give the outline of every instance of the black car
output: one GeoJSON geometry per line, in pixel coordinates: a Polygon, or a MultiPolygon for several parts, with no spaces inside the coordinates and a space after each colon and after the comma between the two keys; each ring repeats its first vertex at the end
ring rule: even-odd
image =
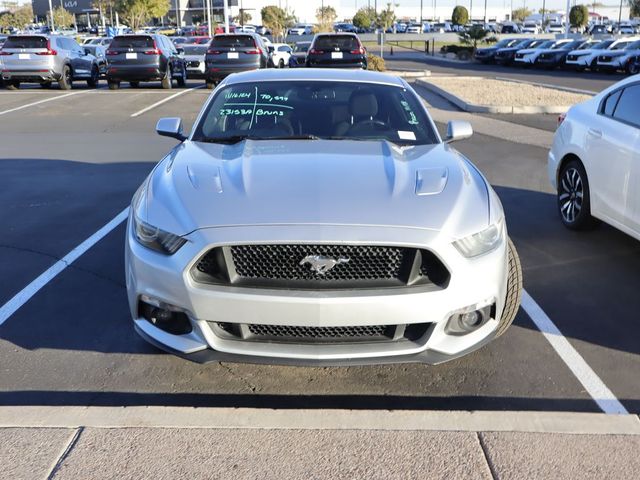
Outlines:
{"type": "Polygon", "coordinates": [[[521,39],[503,39],[498,42],[494,45],[490,47],[477,49],[474,55],[475,60],[479,61],[482,63],[493,63],[495,59],[496,52],[501,49],[511,47],[521,42],[521,39]]]}
{"type": "Polygon", "coordinates": [[[289,60],[289,67],[292,68],[305,67],[307,53],[311,44],[310,40],[303,42],[296,42],[294,46],[291,54],[289,60]]]}
{"type": "Polygon", "coordinates": [[[545,40],[522,39],[517,43],[507,48],[502,48],[496,51],[494,56],[494,60],[497,64],[504,65],[511,65],[514,60],[516,52],[520,50],[530,48],[534,48],[545,40]]]}
{"type": "Polygon", "coordinates": [[[545,51],[538,56],[536,62],[536,66],[548,69],[553,69],[564,64],[568,53],[574,50],[579,49],[581,45],[585,43],[584,40],[578,40],[572,42],[560,44],[555,48],[545,51]]]}
{"type": "Polygon", "coordinates": [[[244,32],[236,34],[218,34],[214,36],[209,45],[205,58],[205,76],[207,87],[211,89],[221,80],[230,74],[245,71],[273,67],[273,63],[266,45],[258,34],[244,32]]]}
{"type": "Polygon", "coordinates": [[[187,77],[185,63],[178,50],[167,36],[152,34],[150,35],[123,35],[114,37],[106,53],[108,65],[107,74],[107,80],[109,88],[114,90],[119,88],[121,81],[128,81],[131,87],[137,88],[140,82],[160,80],[164,89],[171,89],[175,78],[179,87],[185,86],[187,77]]]}
{"type": "Polygon", "coordinates": [[[350,68],[367,69],[367,61],[366,50],[362,45],[357,35],[345,33],[333,34],[326,34],[322,33],[315,36],[307,53],[306,60],[306,66],[314,68],[350,68]]]}

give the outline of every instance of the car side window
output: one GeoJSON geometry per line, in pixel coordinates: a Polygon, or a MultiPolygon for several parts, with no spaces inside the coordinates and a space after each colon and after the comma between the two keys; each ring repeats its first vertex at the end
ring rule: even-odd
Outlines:
{"type": "Polygon", "coordinates": [[[638,112],[640,111],[640,84],[636,84],[623,89],[612,117],[616,119],[640,128],[640,120],[638,112]]]}
{"type": "Polygon", "coordinates": [[[609,117],[613,116],[616,106],[620,97],[622,93],[622,88],[612,93],[608,96],[606,98],[603,102],[600,113],[604,115],[609,117]]]}

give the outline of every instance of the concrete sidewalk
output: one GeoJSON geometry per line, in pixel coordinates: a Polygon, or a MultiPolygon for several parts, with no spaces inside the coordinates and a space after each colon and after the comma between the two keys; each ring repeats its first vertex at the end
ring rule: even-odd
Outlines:
{"type": "Polygon", "coordinates": [[[423,478],[463,479],[635,479],[640,465],[640,420],[634,415],[618,416],[586,413],[383,411],[233,409],[176,407],[0,407],[0,479],[174,479],[179,478],[272,479],[400,479],[423,478]]]}

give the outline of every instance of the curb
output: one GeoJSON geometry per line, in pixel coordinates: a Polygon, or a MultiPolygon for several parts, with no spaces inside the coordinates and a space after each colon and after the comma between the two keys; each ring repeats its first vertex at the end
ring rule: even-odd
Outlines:
{"type": "Polygon", "coordinates": [[[431,70],[404,70],[400,71],[392,70],[387,70],[381,73],[386,73],[392,75],[404,78],[418,78],[427,77],[431,76],[431,70]]]}
{"type": "MultiPolygon", "coordinates": [[[[466,112],[475,113],[510,114],[558,114],[567,112],[571,106],[561,106],[553,105],[535,106],[479,105],[466,102],[460,98],[448,92],[424,79],[417,79],[416,81],[419,85],[436,93],[466,112]]],[[[469,77],[472,78],[484,78],[482,77],[469,77]]]]}
{"type": "Polygon", "coordinates": [[[495,77],[496,80],[504,81],[541,87],[554,89],[562,91],[566,91],[571,93],[575,93],[589,95],[596,95],[600,92],[598,92],[587,90],[577,89],[573,88],[550,84],[537,82],[533,82],[522,80],[504,77],[495,77]]]}
{"type": "Polygon", "coordinates": [[[424,411],[350,410],[257,409],[243,408],[147,407],[142,406],[122,407],[86,407],[70,406],[54,407],[32,406],[0,406],[0,428],[76,428],[83,427],[106,428],[219,428],[343,430],[402,430],[413,431],[516,432],[571,434],[595,434],[610,435],[615,434],[640,435],[640,419],[635,415],[611,415],[600,413],[554,412],[474,411],[424,411]]]}

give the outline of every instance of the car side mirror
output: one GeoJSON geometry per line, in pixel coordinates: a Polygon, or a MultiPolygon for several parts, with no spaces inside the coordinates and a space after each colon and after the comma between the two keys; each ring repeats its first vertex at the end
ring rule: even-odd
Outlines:
{"type": "Polygon", "coordinates": [[[471,124],[466,121],[449,121],[447,125],[447,131],[446,136],[444,140],[445,143],[449,143],[470,138],[473,134],[473,130],[471,124]]]}
{"type": "Polygon", "coordinates": [[[85,55],[90,55],[93,53],[89,50],[91,49],[85,48],[83,50],[85,55]]]}
{"type": "Polygon", "coordinates": [[[184,141],[187,137],[183,133],[183,126],[182,119],[178,117],[168,117],[166,118],[161,118],[157,123],[156,127],[156,131],[160,136],[164,136],[174,138],[180,141],[184,141]]]}
{"type": "Polygon", "coordinates": [[[184,48],[178,48],[180,47],[176,48],[177,54],[179,55],[183,55],[184,53],[184,48]]]}
{"type": "Polygon", "coordinates": [[[272,46],[268,46],[267,48],[269,53],[272,54],[275,52],[275,48],[272,46]]]}

